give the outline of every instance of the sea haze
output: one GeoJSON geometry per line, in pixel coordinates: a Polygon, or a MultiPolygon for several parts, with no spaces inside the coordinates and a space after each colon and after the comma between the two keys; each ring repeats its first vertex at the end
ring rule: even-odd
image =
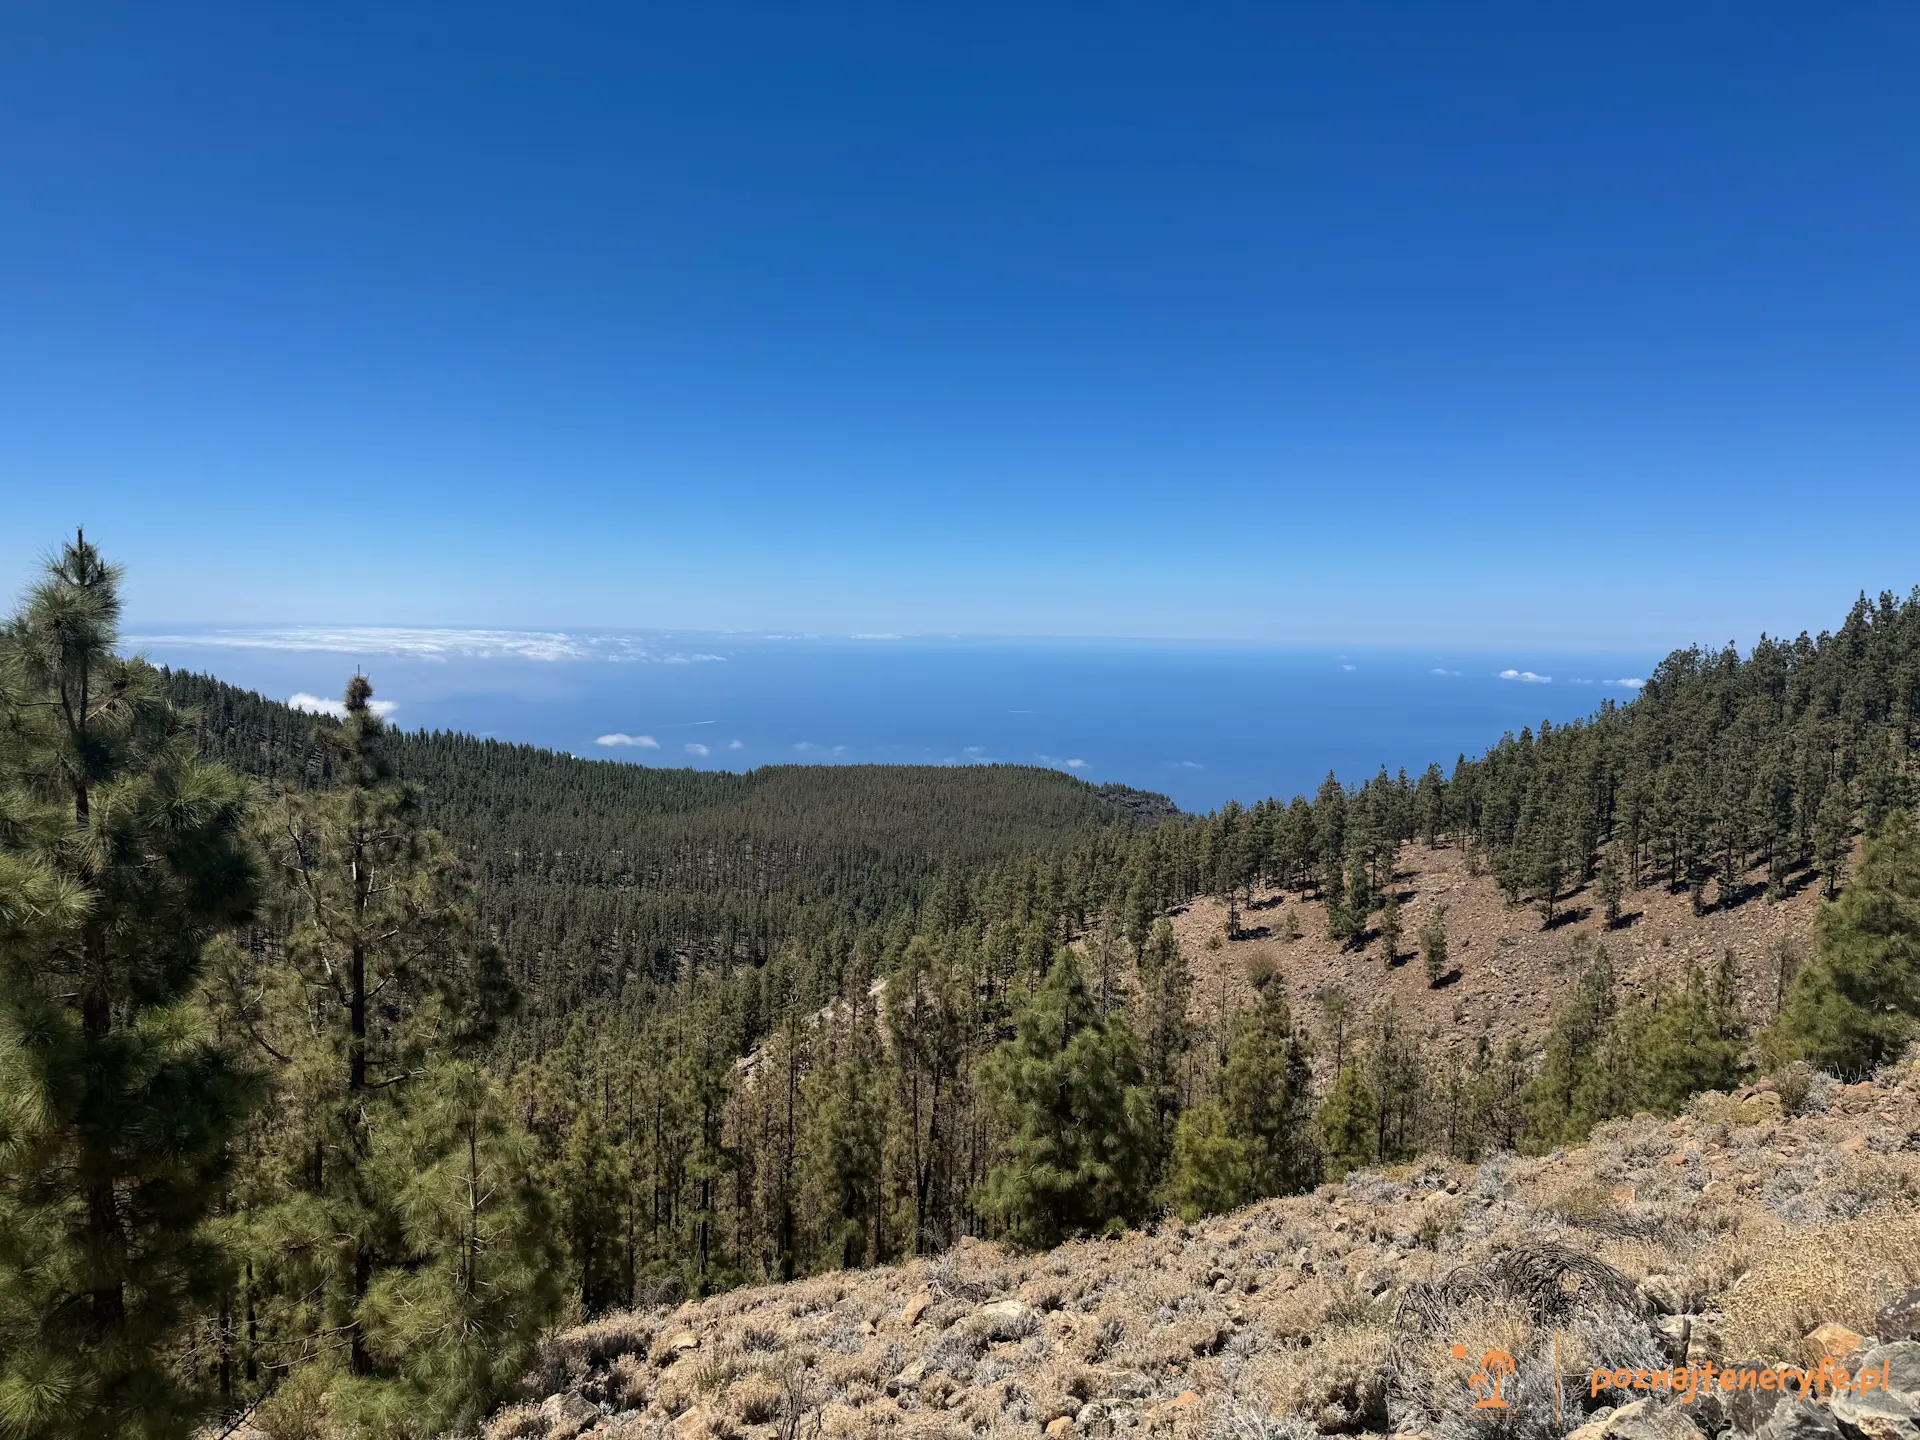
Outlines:
{"type": "Polygon", "coordinates": [[[221,630],[146,626],[127,642],[155,662],[202,672],[308,708],[337,698],[356,669],[368,673],[397,726],[448,729],[636,764],[742,770],[773,763],[1016,763],[1055,766],[1095,782],[1116,781],[1165,793],[1189,811],[1312,791],[1330,768],[1352,783],[1404,767],[1414,775],[1435,759],[1449,770],[1459,753],[1476,754],[1508,731],[1586,716],[1608,699],[1626,703],[1659,657],[1642,654],[1440,653],[1178,642],[473,630],[303,626],[221,630]]]}

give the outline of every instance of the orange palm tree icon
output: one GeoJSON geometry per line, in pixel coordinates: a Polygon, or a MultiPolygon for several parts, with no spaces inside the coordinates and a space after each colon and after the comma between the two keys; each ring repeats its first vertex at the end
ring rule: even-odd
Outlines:
{"type": "MultiPolygon", "coordinates": [[[[1503,1392],[1506,1379],[1515,1373],[1516,1367],[1514,1359],[1508,1352],[1497,1348],[1488,1350],[1482,1356],[1480,1369],[1468,1377],[1468,1388],[1475,1394],[1474,1408],[1509,1408],[1503,1392]]],[[[1455,1359],[1466,1359],[1468,1353],[1464,1345],[1456,1344],[1450,1348],[1455,1359]]]]}

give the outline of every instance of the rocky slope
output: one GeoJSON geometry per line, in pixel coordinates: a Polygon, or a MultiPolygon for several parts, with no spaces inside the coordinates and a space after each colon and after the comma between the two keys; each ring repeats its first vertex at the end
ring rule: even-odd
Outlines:
{"type": "Polygon", "coordinates": [[[1920,1062],[1909,1060],[1858,1086],[1806,1075],[1732,1095],[1707,1094],[1673,1122],[1644,1116],[1603,1126],[1587,1146],[1541,1159],[1496,1158],[1473,1169],[1436,1160],[1373,1172],[1191,1227],[1176,1223],[1031,1256],[981,1243],[902,1267],[830,1275],[608,1318],[557,1336],[547,1347],[531,1400],[492,1418],[484,1440],[635,1440],[639,1437],[1162,1435],[1193,1438],[1422,1433],[1440,1440],[1696,1440],[1731,1431],[1780,1440],[1920,1440],[1920,1107],[1920,1062]],[[1692,1401],[1634,1388],[1634,1373],[1818,1361],[1823,1355],[1853,1371],[1885,1368],[1890,1390],[1849,1397],[1832,1388],[1697,1389],[1692,1401]],[[1497,1384],[1504,1407],[1475,1406],[1497,1384]],[[1593,1390],[1596,1368],[1622,1387],[1593,1390]]]}
{"type": "Polygon", "coordinates": [[[1359,949],[1344,949],[1327,938],[1324,902],[1257,891],[1254,906],[1240,912],[1240,938],[1226,938],[1227,907],[1219,900],[1203,898],[1173,915],[1174,929],[1195,972],[1193,1019],[1211,1025],[1252,1003],[1255,980],[1271,975],[1287,986],[1296,1021],[1317,1028],[1322,1020],[1316,996],[1335,985],[1351,997],[1360,1031],[1371,1013],[1391,1001],[1433,1046],[1436,1054],[1470,1050],[1482,1033],[1501,1045],[1514,1036],[1530,1051],[1539,1048],[1576,972],[1568,958],[1576,935],[1605,943],[1625,986],[1643,991],[1660,978],[1678,979],[1690,961],[1711,969],[1726,950],[1734,953],[1745,1011],[1758,1023],[1777,1013],[1782,955],[1804,954],[1819,899],[1818,877],[1806,871],[1795,876],[1785,900],[1767,901],[1759,871],[1738,895],[1695,916],[1689,896],[1655,884],[1624,896],[1622,926],[1605,930],[1596,900],[1585,888],[1566,898],[1551,930],[1532,906],[1509,904],[1491,875],[1474,873],[1464,850],[1413,845],[1403,851],[1392,891],[1400,901],[1403,936],[1397,960],[1389,964],[1376,926],[1359,949]],[[1444,904],[1454,976],[1438,987],[1430,986],[1415,945],[1420,926],[1444,904]]]}

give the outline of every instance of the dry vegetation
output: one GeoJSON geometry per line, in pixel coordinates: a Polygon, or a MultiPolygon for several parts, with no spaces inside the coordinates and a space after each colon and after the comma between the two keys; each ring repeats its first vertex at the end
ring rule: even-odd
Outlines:
{"type": "MultiPolygon", "coordinates": [[[[1345,1183],[1191,1226],[1169,1221],[1149,1230],[1030,1255],[972,1241],[936,1260],[733,1292],[700,1302],[618,1315],[555,1337],[533,1385],[545,1399],[512,1407],[487,1423],[484,1440],[635,1440],[639,1437],[1166,1435],[1204,1438],[1423,1433],[1445,1440],[1543,1440],[1588,1424],[1587,1440],[1756,1429],[1777,1396],[1656,1413],[1588,1396],[1589,1367],[1798,1360],[1812,1327],[1830,1321],[1887,1341],[1912,1333],[1894,1302],[1920,1280],[1920,1063],[1910,1060],[1859,1086],[1818,1078],[1700,1097],[1684,1117],[1610,1122],[1585,1147],[1534,1160],[1501,1156],[1474,1168],[1437,1161],[1355,1174],[1345,1183]],[[1498,1347],[1517,1358],[1505,1411],[1473,1410],[1467,1380],[1483,1351],[1498,1347]]],[[[1859,1423],[1852,1434],[1882,1440],[1905,1433],[1894,1428],[1859,1423]]],[[[1920,1345],[1901,1360],[1920,1381],[1920,1345]]]]}

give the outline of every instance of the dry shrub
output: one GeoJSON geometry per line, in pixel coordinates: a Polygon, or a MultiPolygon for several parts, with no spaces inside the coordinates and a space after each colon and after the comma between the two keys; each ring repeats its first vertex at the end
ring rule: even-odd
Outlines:
{"type": "Polygon", "coordinates": [[[782,1380],[762,1371],[755,1371],[737,1380],[727,1391],[726,1400],[730,1410],[744,1425],[759,1425],[772,1423],[786,1411],[787,1387],[782,1380]]]}
{"type": "Polygon", "coordinates": [[[481,1432],[482,1440],[545,1440],[548,1427],[547,1415],[539,1404],[521,1403],[506,1408],[487,1421],[481,1432]]]}
{"type": "Polygon", "coordinates": [[[310,1365],[294,1369],[261,1405],[253,1419],[253,1425],[270,1440],[324,1440],[325,1391],[333,1375],[318,1366],[310,1365]]]}
{"type": "Polygon", "coordinates": [[[1707,1124],[1734,1127],[1755,1125],[1780,1121],[1787,1109],[1783,1096],[1776,1091],[1764,1090],[1746,1097],[1715,1091],[1702,1092],[1692,1097],[1687,1106],[1687,1113],[1707,1124]]]}
{"type": "Polygon", "coordinates": [[[1353,1325],[1327,1330],[1307,1348],[1269,1352],[1252,1358],[1241,1375],[1241,1394],[1255,1398],[1266,1413],[1310,1419],[1327,1433],[1386,1429],[1387,1372],[1393,1348],[1389,1332],[1381,1326],[1353,1325]]]}
{"type": "Polygon", "coordinates": [[[650,1371],[639,1355],[630,1354],[621,1356],[613,1363],[607,1387],[607,1398],[616,1410],[640,1408],[645,1402],[650,1371]]]}
{"type": "Polygon", "coordinates": [[[1530,1239],[1458,1267],[1437,1283],[1410,1286],[1403,1292],[1395,1317],[1406,1328],[1443,1329],[1449,1316],[1470,1301],[1517,1301],[1539,1320],[1547,1320],[1603,1305],[1631,1306],[1635,1286],[1617,1270],[1592,1255],[1547,1239],[1530,1239]]]}
{"type": "Polygon", "coordinates": [[[604,1369],[626,1355],[648,1356],[656,1340],[655,1318],[632,1311],[615,1313],[550,1337],[541,1346],[532,1382],[535,1393],[553,1393],[579,1382],[592,1371],[604,1369]]]}
{"type": "MultiPolygon", "coordinates": [[[[1868,1334],[1875,1314],[1895,1295],[1920,1280],[1920,1215],[1858,1219],[1800,1229],[1775,1229],[1768,1238],[1750,1234],[1741,1237],[1735,1254],[1747,1258],[1749,1267],[1725,1289],[1726,1339],[1730,1355],[1757,1355],[1770,1359],[1798,1359],[1801,1338],[1821,1322],[1833,1321],[1868,1334]]],[[[1714,1254],[1712,1246],[1702,1262],[1730,1269],[1727,1253],[1714,1254]]]]}

